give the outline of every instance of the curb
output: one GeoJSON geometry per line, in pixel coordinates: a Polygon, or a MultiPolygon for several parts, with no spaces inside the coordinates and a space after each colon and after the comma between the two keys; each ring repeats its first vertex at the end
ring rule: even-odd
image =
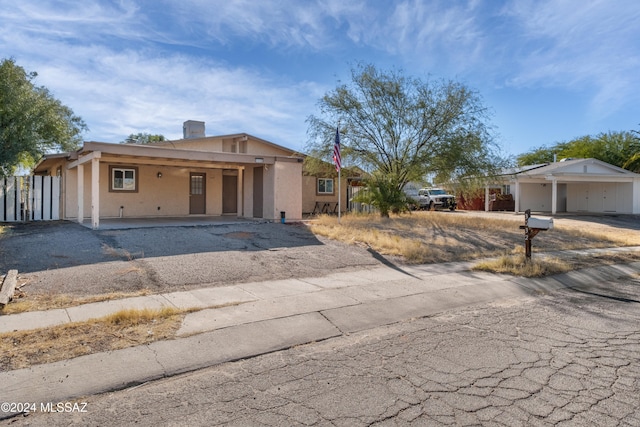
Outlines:
{"type": "MultiPolygon", "coordinates": [[[[0,373],[0,402],[52,402],[67,401],[85,396],[119,390],[147,382],[242,359],[282,350],[296,346],[412,319],[431,316],[452,309],[503,299],[538,295],[568,288],[584,291],[610,281],[640,274],[640,261],[628,264],[601,266],[540,279],[515,278],[508,280],[496,275],[492,280],[486,275],[470,279],[459,286],[428,291],[423,287],[422,291],[409,295],[384,297],[365,301],[352,301],[340,307],[323,308],[322,304],[307,308],[307,313],[283,312],[277,317],[223,326],[212,331],[199,333],[191,336],[108,352],[89,355],[68,360],[0,373]]],[[[345,288],[327,288],[326,292],[344,296],[345,288]]],[[[372,284],[374,288],[399,282],[387,281],[372,284]]],[[[10,418],[18,414],[0,413],[0,419],[10,418]]],[[[404,282],[425,280],[405,276],[404,282]]],[[[289,302],[295,301],[296,295],[280,298],[290,298],[289,302]]],[[[276,300],[266,300],[270,304],[276,304],[276,300]]]]}

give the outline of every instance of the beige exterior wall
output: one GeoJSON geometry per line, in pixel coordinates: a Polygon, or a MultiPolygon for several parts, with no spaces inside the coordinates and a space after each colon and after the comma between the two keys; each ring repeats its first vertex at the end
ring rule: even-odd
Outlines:
{"type": "Polygon", "coordinates": [[[276,170],[275,165],[265,165],[263,172],[263,217],[266,219],[276,219],[275,208],[275,172],[276,170]]]}
{"type": "MultiPolygon", "coordinates": [[[[222,215],[222,169],[191,168],[149,165],[135,165],[135,163],[114,163],[105,161],[100,163],[100,175],[99,179],[100,193],[100,218],[112,218],[119,217],[122,206],[122,217],[146,217],[179,216],[189,215],[189,198],[190,172],[197,172],[206,174],[206,215],[222,215]],[[129,193],[109,191],[110,178],[109,173],[111,165],[119,167],[137,167],[138,179],[138,191],[129,193]],[[158,178],[158,173],[162,174],[162,178],[158,178]]],[[[65,219],[76,219],[78,198],[77,187],[77,167],[66,171],[66,183],[63,187],[66,191],[64,214],[65,219]]],[[[85,164],[84,171],[84,202],[83,206],[84,218],[90,218],[91,212],[91,167],[85,164]]]]}
{"type": "Polygon", "coordinates": [[[277,148],[279,147],[270,146],[255,140],[249,139],[247,142],[247,154],[263,155],[268,156],[291,156],[293,151],[281,149],[277,148]]]}
{"type": "Polygon", "coordinates": [[[172,147],[176,149],[205,151],[212,152],[230,152],[251,154],[269,156],[291,156],[294,151],[272,145],[249,137],[244,142],[241,137],[223,138],[225,137],[207,137],[205,138],[196,138],[176,141],[171,144],[162,143],[157,145],[165,147],[172,147]],[[235,145],[235,151],[230,151],[233,145],[235,145]]]}
{"type": "Polygon", "coordinates": [[[302,163],[292,162],[276,162],[273,168],[275,171],[274,179],[275,179],[274,185],[275,193],[273,211],[274,214],[273,219],[281,219],[280,212],[285,212],[287,220],[298,220],[302,219],[301,199],[302,181],[302,163]]]}
{"type": "MultiPolygon", "coordinates": [[[[306,214],[313,213],[317,202],[321,210],[325,203],[331,203],[331,208],[332,210],[337,202],[338,204],[338,190],[339,190],[337,177],[334,177],[334,194],[317,194],[317,183],[318,177],[306,175],[302,177],[302,212],[306,214]]],[[[340,187],[341,195],[341,209],[344,213],[347,209],[347,188],[348,182],[346,178],[342,178],[340,187]]]]}
{"type": "Polygon", "coordinates": [[[196,139],[191,139],[176,141],[173,145],[162,144],[163,146],[168,147],[173,147],[177,149],[188,150],[195,150],[217,152],[223,152],[222,139],[208,138],[198,138],[196,139]]]}
{"type": "Polygon", "coordinates": [[[242,174],[243,172],[243,211],[240,215],[246,218],[253,218],[253,167],[243,168],[242,174]]]}

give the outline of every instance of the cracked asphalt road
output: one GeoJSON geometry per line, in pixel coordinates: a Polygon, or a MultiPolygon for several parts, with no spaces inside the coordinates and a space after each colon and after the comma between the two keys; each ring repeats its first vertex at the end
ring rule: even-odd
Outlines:
{"type": "Polygon", "coordinates": [[[281,426],[288,425],[342,426],[445,425],[545,426],[640,426],[640,292],[640,280],[626,279],[604,284],[588,293],[567,289],[539,296],[507,300],[446,312],[434,317],[417,319],[223,365],[117,392],[86,398],[88,414],[36,414],[4,421],[4,425],[194,425],[281,426]]]}

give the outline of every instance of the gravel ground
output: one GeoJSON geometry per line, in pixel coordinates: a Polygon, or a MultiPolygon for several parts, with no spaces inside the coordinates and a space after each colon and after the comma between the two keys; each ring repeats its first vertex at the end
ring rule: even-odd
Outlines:
{"type": "MultiPolygon", "coordinates": [[[[256,223],[245,223],[199,226],[178,226],[116,230],[91,230],[74,222],[39,222],[7,225],[0,239],[0,273],[10,269],[18,269],[21,278],[27,282],[23,289],[28,294],[51,294],[94,295],[112,292],[132,292],[147,289],[154,293],[246,282],[283,279],[295,277],[318,277],[340,270],[359,269],[389,261],[363,246],[346,244],[314,235],[304,224],[256,223]]],[[[559,215],[553,219],[556,224],[588,229],[605,233],[638,233],[640,229],[640,215],[559,215]]],[[[467,212],[469,216],[497,217],[523,222],[523,216],[510,213],[467,212]]],[[[491,235],[477,235],[476,238],[499,248],[506,245],[491,235]]],[[[386,257],[392,263],[401,263],[402,259],[386,257]]]]}
{"type": "Polygon", "coordinates": [[[80,295],[92,295],[113,292],[130,292],[148,288],[154,293],[235,283],[299,277],[321,276],[343,269],[363,268],[380,263],[365,248],[341,243],[315,236],[302,224],[283,225],[278,223],[251,223],[190,227],[168,227],[94,231],[70,222],[13,224],[0,240],[0,271],[18,269],[20,276],[28,281],[23,289],[29,294],[49,294],[62,293],[80,295]]]}

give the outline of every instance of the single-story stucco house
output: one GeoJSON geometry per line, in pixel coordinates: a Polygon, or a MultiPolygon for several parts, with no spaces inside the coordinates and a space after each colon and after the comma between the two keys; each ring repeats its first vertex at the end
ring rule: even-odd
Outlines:
{"type": "Polygon", "coordinates": [[[288,219],[302,219],[302,180],[303,156],[289,149],[245,133],[220,136],[204,136],[204,122],[186,121],[183,128],[184,139],[142,145],[87,142],[75,152],[46,155],[35,168],[34,174],[61,177],[60,204],[60,218],[81,221],[90,218],[93,229],[99,227],[100,218],[208,215],[228,215],[246,218],[280,219],[281,212],[285,212],[288,219]]]}
{"type": "MultiPolygon", "coordinates": [[[[493,179],[494,186],[501,187],[503,194],[512,194],[515,201],[515,212],[521,212],[529,209],[533,211],[556,213],[560,212],[579,213],[607,213],[640,214],[640,175],[596,159],[564,159],[558,162],[527,166],[508,170],[493,179]]],[[[489,210],[489,193],[491,186],[486,186],[485,191],[485,211],[489,210]]]]}

